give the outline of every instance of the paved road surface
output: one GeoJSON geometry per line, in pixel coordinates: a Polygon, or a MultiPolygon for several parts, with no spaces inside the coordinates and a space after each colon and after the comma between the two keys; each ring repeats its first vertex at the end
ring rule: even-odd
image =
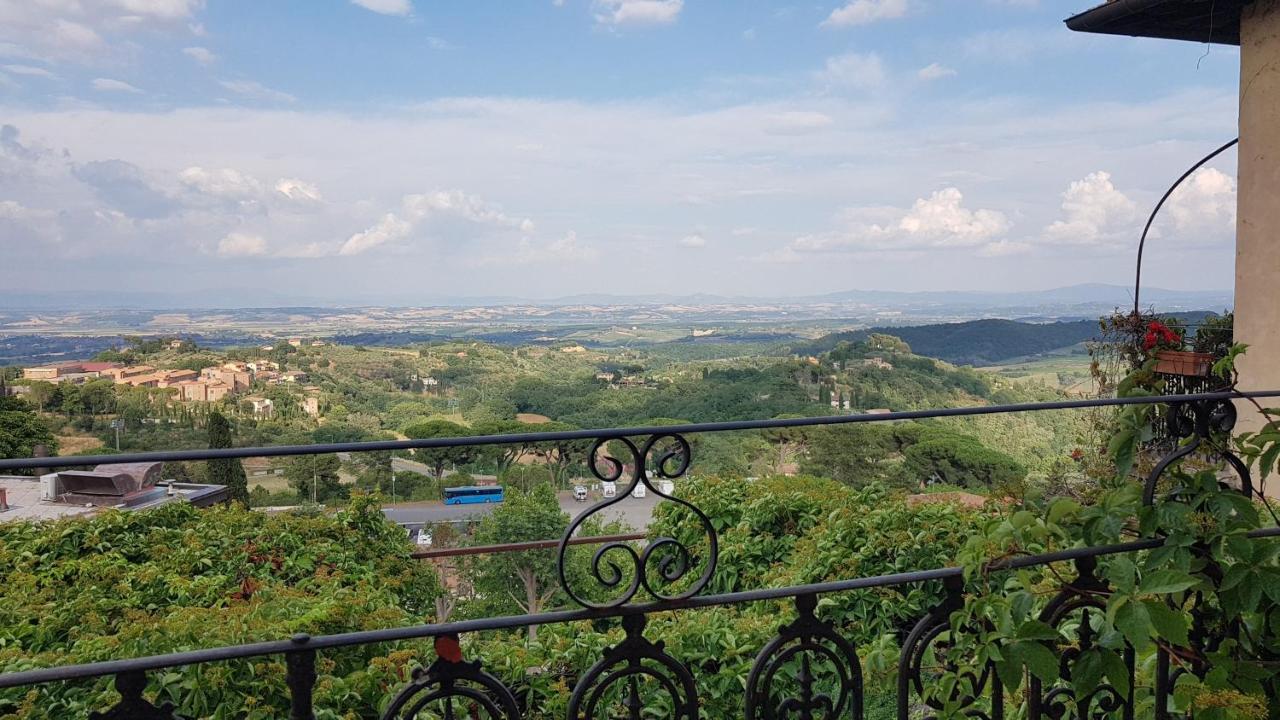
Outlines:
{"type": "MultiPolygon", "coordinates": [[[[384,506],[383,513],[391,520],[399,524],[417,527],[425,523],[452,522],[479,519],[493,510],[494,505],[444,505],[440,503],[418,502],[384,506]]],[[[653,511],[660,499],[653,493],[644,498],[625,497],[621,502],[609,507],[600,514],[606,519],[621,519],[634,530],[641,531],[647,528],[653,511]]],[[[576,502],[568,492],[559,493],[559,503],[562,510],[572,518],[590,508],[593,503],[601,499],[595,494],[588,502],[576,502]]]]}

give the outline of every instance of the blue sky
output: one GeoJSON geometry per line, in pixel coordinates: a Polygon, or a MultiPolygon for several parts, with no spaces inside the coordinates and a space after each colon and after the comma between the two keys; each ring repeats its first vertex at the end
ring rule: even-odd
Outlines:
{"type": "MultiPolygon", "coordinates": [[[[1126,282],[1145,211],[1184,167],[1235,133],[1238,51],[1224,47],[1074,34],[1061,21],[1089,2],[1030,0],[832,0],[799,4],[753,0],[306,0],[0,0],[0,249],[20,270],[11,288],[48,288],[45,263],[57,260],[60,278],[83,289],[122,287],[248,304],[310,300],[338,303],[418,303],[443,296],[666,292],[779,295],[851,289],[1031,289],[1083,282],[1126,282]]],[[[1205,289],[1231,286],[1235,158],[1225,156],[1180,191],[1157,227],[1148,277],[1153,285],[1205,289]]]]}

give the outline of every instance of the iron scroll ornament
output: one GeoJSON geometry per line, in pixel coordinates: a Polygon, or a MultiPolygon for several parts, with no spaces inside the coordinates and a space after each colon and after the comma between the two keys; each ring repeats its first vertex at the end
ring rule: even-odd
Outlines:
{"type": "Polygon", "coordinates": [[[860,661],[854,646],[837,633],[831,624],[815,617],[816,596],[802,594],[796,598],[798,616],[795,621],[780,628],[777,635],[759,652],[747,680],[745,710],[745,720],[788,720],[792,718],[807,718],[811,720],[863,720],[863,681],[860,661]]]}
{"type": "Polygon", "coordinates": [[[1077,578],[1063,587],[1041,612],[1039,620],[1048,626],[1075,638],[1056,642],[1054,649],[1059,658],[1059,682],[1046,685],[1035,673],[1030,676],[1027,717],[1031,720],[1074,718],[1082,720],[1133,719],[1135,715],[1135,689],[1137,682],[1134,648],[1126,642],[1121,653],[1126,690],[1113,684],[1114,678],[1106,677],[1096,680],[1087,694],[1078,697],[1072,682],[1077,662],[1095,647],[1096,632],[1091,618],[1106,615],[1106,603],[1101,600],[1112,592],[1111,588],[1096,575],[1097,564],[1096,557],[1076,560],[1077,578]]]}
{"type": "Polygon", "coordinates": [[[651,642],[642,636],[647,620],[645,615],[634,615],[623,618],[625,637],[618,645],[606,650],[604,656],[582,676],[571,694],[568,711],[568,720],[602,720],[625,717],[637,720],[642,717],[660,717],[672,720],[699,720],[699,705],[696,683],[688,667],[669,655],[665,650],[663,641],[651,642]]]}
{"type": "Polygon", "coordinates": [[[629,602],[642,587],[657,600],[674,601],[695,596],[707,586],[715,571],[718,554],[718,536],[708,516],[691,503],[663,492],[650,481],[649,468],[660,479],[675,479],[684,475],[691,463],[691,449],[688,440],[677,434],[652,435],[640,448],[628,438],[603,438],[595,441],[587,456],[587,465],[593,475],[602,482],[619,482],[627,473],[628,464],[606,453],[609,442],[620,443],[630,456],[631,477],[625,488],[620,488],[615,497],[602,500],[578,515],[566,529],[558,546],[557,566],[561,587],[578,605],[593,609],[615,608],[629,602]],[[591,560],[591,575],[600,587],[611,591],[623,585],[628,572],[614,559],[619,556],[630,559],[632,573],[623,590],[605,602],[596,602],[584,597],[571,586],[566,571],[569,541],[588,518],[624,500],[640,485],[667,501],[683,506],[697,518],[707,539],[708,551],[705,560],[700,560],[686,544],[673,537],[654,538],[641,552],[627,542],[611,542],[600,546],[591,560]],[[665,593],[664,589],[686,578],[698,563],[704,566],[701,574],[679,593],[665,593]]]}
{"type": "Polygon", "coordinates": [[[1229,464],[1236,473],[1240,482],[1239,492],[1248,498],[1252,498],[1255,493],[1249,468],[1241,459],[1227,449],[1215,447],[1213,437],[1229,435],[1236,423],[1238,414],[1234,403],[1228,400],[1199,400],[1199,401],[1170,403],[1167,415],[1167,423],[1170,436],[1184,441],[1161,459],[1149,474],[1144,484],[1143,506],[1155,505],[1159,482],[1168,468],[1184,458],[1207,446],[1229,464]]]}
{"type": "Polygon", "coordinates": [[[470,718],[477,720],[518,720],[520,716],[519,706],[511,692],[498,678],[483,670],[481,661],[468,662],[462,659],[456,636],[441,636],[436,642],[438,657],[428,668],[418,668],[413,671],[411,681],[393,699],[382,715],[382,720],[409,720],[424,717],[424,713],[436,713],[447,720],[470,718]]]}

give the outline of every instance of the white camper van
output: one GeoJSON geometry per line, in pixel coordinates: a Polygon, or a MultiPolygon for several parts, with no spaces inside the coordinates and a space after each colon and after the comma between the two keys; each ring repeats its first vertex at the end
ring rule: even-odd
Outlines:
{"type": "Polygon", "coordinates": [[[616,482],[605,481],[601,483],[602,496],[605,498],[612,498],[616,496],[617,489],[616,482]]]}

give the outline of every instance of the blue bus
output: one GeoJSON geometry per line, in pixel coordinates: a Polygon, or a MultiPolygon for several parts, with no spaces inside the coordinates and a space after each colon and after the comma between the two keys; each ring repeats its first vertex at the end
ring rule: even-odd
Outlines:
{"type": "Polygon", "coordinates": [[[458,487],[449,487],[444,489],[444,503],[448,505],[494,503],[502,502],[504,498],[504,489],[500,486],[462,486],[458,487]]]}

